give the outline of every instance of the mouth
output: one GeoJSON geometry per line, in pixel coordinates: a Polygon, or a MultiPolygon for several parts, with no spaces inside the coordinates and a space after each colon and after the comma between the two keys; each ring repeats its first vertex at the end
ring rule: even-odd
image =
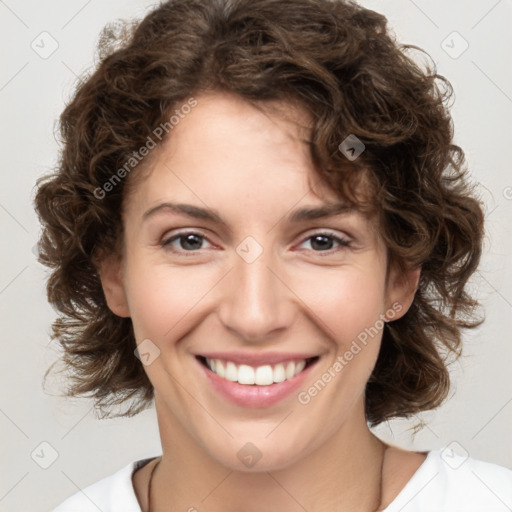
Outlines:
{"type": "Polygon", "coordinates": [[[272,406],[292,395],[305,385],[305,381],[322,356],[303,357],[299,355],[289,356],[277,355],[273,358],[266,357],[264,362],[260,356],[250,358],[251,365],[247,358],[226,355],[224,358],[217,354],[215,358],[204,355],[196,355],[195,358],[208,386],[214,391],[215,395],[240,407],[247,408],[264,408],[272,406]],[[236,363],[231,359],[237,359],[236,363]]]}
{"type": "Polygon", "coordinates": [[[275,364],[269,364],[257,366],[242,364],[238,364],[233,361],[222,359],[215,359],[199,355],[196,357],[201,364],[210,371],[225,380],[243,385],[268,386],[290,380],[294,378],[319,360],[319,356],[293,360],[275,364]]]}

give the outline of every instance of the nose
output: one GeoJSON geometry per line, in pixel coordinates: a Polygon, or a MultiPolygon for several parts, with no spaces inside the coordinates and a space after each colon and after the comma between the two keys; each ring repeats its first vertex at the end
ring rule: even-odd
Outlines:
{"type": "Polygon", "coordinates": [[[286,283],[287,279],[277,262],[273,261],[270,250],[263,252],[255,261],[249,262],[245,260],[237,254],[234,257],[234,267],[223,283],[222,297],[218,311],[219,318],[225,328],[247,342],[261,342],[287,329],[291,324],[296,311],[295,296],[286,283]]]}

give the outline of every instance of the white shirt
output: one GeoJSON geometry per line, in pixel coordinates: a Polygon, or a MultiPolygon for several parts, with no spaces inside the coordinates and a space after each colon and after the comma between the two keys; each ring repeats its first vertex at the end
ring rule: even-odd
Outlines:
{"type": "MultiPolygon", "coordinates": [[[[429,451],[425,460],[392,503],[383,512],[512,512],[512,470],[498,465],[456,455],[451,449],[429,451]]],[[[132,462],[117,472],[100,480],[71,496],[58,506],[53,512],[137,512],[142,512],[132,484],[132,476],[135,471],[153,459],[149,458],[132,462]]]]}

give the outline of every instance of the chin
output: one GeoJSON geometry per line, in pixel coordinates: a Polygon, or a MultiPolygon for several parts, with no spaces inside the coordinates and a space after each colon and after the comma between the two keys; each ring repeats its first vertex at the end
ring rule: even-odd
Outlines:
{"type": "Polygon", "coordinates": [[[310,450],[314,450],[313,443],[300,443],[292,438],[284,436],[282,432],[280,437],[273,439],[263,437],[258,438],[247,436],[231,439],[226,443],[217,446],[218,441],[211,446],[210,453],[211,457],[227,468],[238,472],[253,473],[284,470],[289,467],[308,454],[310,450]]]}

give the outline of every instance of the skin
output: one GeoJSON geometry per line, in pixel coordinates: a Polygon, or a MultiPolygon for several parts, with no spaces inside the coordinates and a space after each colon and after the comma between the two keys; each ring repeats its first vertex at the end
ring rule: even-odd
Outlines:
{"type": "MultiPolygon", "coordinates": [[[[163,452],[152,482],[152,510],[258,511],[374,511],[377,507],[384,445],[367,428],[364,412],[364,388],[377,359],[381,338],[381,330],[307,406],[298,402],[296,392],[272,407],[250,409],[232,404],[213,390],[193,355],[208,351],[273,352],[306,352],[322,355],[301,390],[307,390],[350,346],[353,340],[395,304],[402,306],[393,321],[405,314],[415,295],[420,269],[386,274],[386,249],[372,220],[355,211],[297,224],[289,224],[285,218],[293,209],[338,201],[335,193],[318,181],[305,142],[308,113],[285,103],[273,105],[281,109],[264,113],[236,96],[217,92],[197,97],[198,105],[173,129],[171,137],[153,151],[150,169],[125,199],[123,258],[106,258],[99,271],[108,305],[116,315],[132,318],[137,344],[148,338],[160,349],[160,356],[144,368],[155,390],[155,403],[163,452]],[[143,221],[143,212],[164,201],[187,203],[217,211],[227,225],[165,211],[143,221]],[[235,250],[247,236],[252,236],[264,251],[249,265],[235,250]],[[247,442],[253,443],[263,456],[252,468],[246,467],[236,455],[247,442]],[[179,231],[192,231],[205,237],[196,241],[199,250],[187,249],[186,240],[175,239],[169,247],[161,244],[179,231]],[[325,249],[314,244],[313,234],[326,231],[351,243],[346,247],[334,241],[325,249]]],[[[426,455],[388,447],[383,465],[383,508],[389,504],[422,463],[426,455]]],[[[146,493],[152,461],[137,472],[132,481],[143,510],[147,510],[146,493]]]]}

